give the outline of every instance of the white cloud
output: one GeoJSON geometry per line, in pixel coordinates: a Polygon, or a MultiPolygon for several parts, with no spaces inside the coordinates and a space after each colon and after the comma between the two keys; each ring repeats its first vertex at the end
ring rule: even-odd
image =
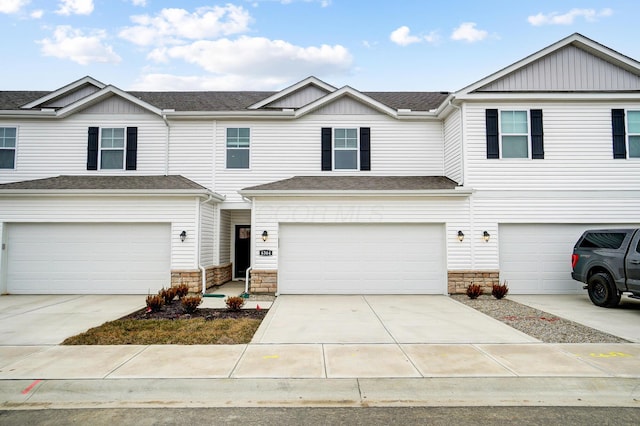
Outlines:
{"type": "Polygon", "coordinates": [[[155,16],[141,15],[131,17],[132,21],[138,25],[126,28],[120,32],[119,36],[135,44],[143,46],[177,43],[184,39],[191,40],[203,39],[246,32],[251,19],[249,13],[242,7],[229,4],[225,6],[219,6],[198,8],[195,12],[191,13],[184,9],[173,8],[163,9],[155,16]]]}
{"type": "Polygon", "coordinates": [[[410,28],[406,26],[402,26],[390,33],[390,40],[397,44],[401,46],[406,46],[411,44],[420,42],[422,40],[416,36],[410,35],[410,28]]]}
{"type": "Polygon", "coordinates": [[[419,37],[410,34],[410,28],[406,26],[402,26],[390,33],[390,40],[397,44],[401,46],[406,46],[411,44],[418,43],[425,41],[432,44],[436,43],[441,39],[436,31],[431,31],[428,35],[419,37]]]}
{"type": "Polygon", "coordinates": [[[145,7],[146,7],[147,3],[147,0],[131,0],[131,2],[134,6],[145,7]]]}
{"type": "Polygon", "coordinates": [[[59,0],[59,8],[55,13],[62,15],[88,15],[93,12],[94,8],[93,0],[59,0]]]}
{"type": "Polygon", "coordinates": [[[552,12],[548,14],[539,13],[536,15],[532,15],[527,18],[528,22],[533,26],[552,25],[569,25],[573,23],[576,18],[583,17],[588,22],[593,22],[598,20],[598,18],[607,17],[613,15],[613,10],[608,8],[597,11],[593,9],[575,9],[575,8],[566,13],[562,14],[556,12],[552,12]]]}
{"type": "Polygon", "coordinates": [[[297,46],[281,40],[271,40],[266,38],[243,36],[235,40],[221,39],[213,41],[201,40],[188,45],[154,49],[147,58],[160,62],[172,59],[181,59],[188,63],[196,64],[212,74],[242,76],[254,78],[275,79],[284,79],[299,78],[300,76],[329,74],[346,72],[350,68],[353,58],[347,49],[339,45],[331,46],[327,45],[304,47],[297,46]]]}
{"type": "Polygon", "coordinates": [[[477,24],[472,22],[464,22],[458,27],[454,30],[451,36],[453,40],[461,41],[466,41],[471,43],[483,40],[488,36],[488,31],[480,30],[475,28],[477,24]]]}
{"type": "Polygon", "coordinates": [[[39,9],[31,12],[29,16],[34,19],[39,19],[43,17],[44,13],[44,11],[40,9],[39,9]]]}
{"type": "Polygon", "coordinates": [[[279,77],[252,77],[249,83],[245,77],[237,75],[213,76],[179,76],[167,74],[152,74],[145,74],[133,84],[130,90],[169,91],[208,90],[214,91],[235,90],[274,90],[279,89],[289,83],[285,78],[279,77]]]}
{"type": "Polygon", "coordinates": [[[117,63],[122,60],[113,50],[111,46],[103,43],[103,41],[106,37],[106,33],[102,30],[97,30],[86,36],[81,30],[74,29],[69,26],[59,26],[54,30],[53,39],[46,38],[38,42],[41,46],[42,53],[46,56],[56,57],[62,59],[68,59],[82,65],[86,65],[93,62],[108,63],[117,63]]]}
{"type": "Polygon", "coordinates": [[[17,13],[25,6],[30,3],[30,0],[0,0],[0,13],[8,14],[12,14],[17,13]]]}

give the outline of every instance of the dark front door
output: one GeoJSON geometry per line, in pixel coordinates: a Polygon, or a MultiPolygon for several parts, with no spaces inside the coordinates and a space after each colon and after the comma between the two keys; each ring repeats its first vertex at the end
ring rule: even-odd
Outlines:
{"type": "Polygon", "coordinates": [[[250,261],[251,227],[248,225],[235,225],[235,278],[245,278],[246,270],[250,265],[250,261]]]}

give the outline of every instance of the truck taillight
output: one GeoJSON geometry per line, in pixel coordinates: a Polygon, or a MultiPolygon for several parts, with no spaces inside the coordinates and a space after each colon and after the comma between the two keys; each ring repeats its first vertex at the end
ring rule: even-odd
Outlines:
{"type": "Polygon", "coordinates": [[[579,259],[579,255],[577,254],[572,254],[572,269],[575,268],[576,265],[579,259]]]}

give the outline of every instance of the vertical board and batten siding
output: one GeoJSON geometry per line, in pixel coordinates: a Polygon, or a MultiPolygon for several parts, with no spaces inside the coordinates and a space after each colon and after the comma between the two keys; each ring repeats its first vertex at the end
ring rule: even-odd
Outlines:
{"type": "Polygon", "coordinates": [[[232,236],[231,227],[231,210],[222,210],[221,208],[220,213],[219,245],[219,259],[218,264],[222,265],[231,262],[232,257],[231,254],[231,234],[232,236]]]}
{"type": "Polygon", "coordinates": [[[169,175],[181,175],[196,182],[208,188],[213,188],[214,146],[214,133],[215,123],[208,120],[190,121],[174,120],[170,122],[169,169],[169,175]]]}
{"type": "Polygon", "coordinates": [[[139,197],[82,197],[44,197],[40,198],[10,197],[0,198],[0,222],[9,223],[118,223],[171,223],[171,269],[193,269],[197,267],[196,250],[197,238],[188,238],[182,243],[179,236],[183,229],[190,235],[195,236],[198,228],[196,222],[199,198],[139,197]]]}
{"type": "Polygon", "coordinates": [[[161,118],[151,114],[113,115],[83,114],[79,113],[60,120],[0,120],[0,126],[18,126],[18,134],[16,164],[16,170],[1,170],[0,175],[0,183],[5,183],[64,175],[98,175],[102,174],[115,175],[165,175],[165,126],[161,118]],[[109,170],[87,171],[87,146],[88,128],[93,126],[104,127],[138,127],[137,167],[135,171],[117,170],[109,170]]]}
{"type": "Polygon", "coordinates": [[[630,102],[626,104],[603,102],[599,103],[541,102],[533,104],[501,102],[501,103],[469,104],[465,106],[465,159],[465,185],[478,190],[517,190],[521,191],[536,190],[640,190],[640,159],[613,159],[611,112],[613,108],[640,109],[640,102],[630,102]],[[486,159],[485,109],[516,110],[542,109],[545,159],[536,160],[524,159],[486,159]]]}
{"type": "MultiPolygon", "coordinates": [[[[269,239],[265,242],[258,240],[257,250],[269,249],[273,251],[273,256],[265,257],[255,255],[252,264],[255,269],[278,269],[279,224],[286,223],[421,223],[446,224],[447,265],[448,269],[465,269],[470,262],[471,249],[469,244],[461,244],[457,239],[457,230],[469,228],[468,217],[469,198],[402,198],[358,197],[344,198],[340,197],[330,198],[277,198],[257,197],[255,201],[254,217],[255,229],[253,234],[257,239],[264,229],[269,232],[269,239]]],[[[384,241],[380,241],[380,247],[384,250],[384,241]]]]}
{"type": "Polygon", "coordinates": [[[479,89],[478,92],[549,91],[609,91],[636,90],[640,89],[640,77],[615,65],[574,46],[569,45],[538,60],[502,78],[479,89]]]}
{"type": "Polygon", "coordinates": [[[461,114],[461,110],[456,110],[445,119],[443,126],[444,140],[444,175],[449,178],[460,184],[463,180],[462,157],[462,141],[461,114]]]}
{"type": "Polygon", "coordinates": [[[313,102],[322,97],[326,96],[328,92],[316,86],[311,85],[303,88],[281,99],[279,99],[267,105],[266,108],[300,108],[313,102]]]}
{"type": "Polygon", "coordinates": [[[118,96],[112,96],[104,100],[83,110],[82,114],[148,114],[149,111],[138,105],[130,102],[118,96]]]}
{"type": "Polygon", "coordinates": [[[240,189],[296,176],[333,175],[443,175],[443,162],[442,123],[433,121],[423,122],[398,121],[384,115],[340,116],[311,114],[294,121],[218,121],[216,127],[215,181],[214,190],[227,197],[228,202],[241,203],[243,198],[236,192],[240,189]],[[321,131],[322,127],[345,128],[371,127],[371,171],[321,171],[321,131]],[[226,169],[226,131],[227,127],[249,127],[251,131],[250,169],[226,169]]]}
{"type": "Polygon", "coordinates": [[[379,113],[376,110],[354,99],[348,97],[344,97],[336,101],[323,106],[314,111],[314,114],[321,115],[340,115],[344,114],[349,115],[374,115],[379,113]]]}
{"type": "Polygon", "coordinates": [[[200,241],[200,264],[205,267],[216,265],[218,257],[216,251],[216,246],[214,242],[216,235],[215,225],[216,221],[217,207],[212,203],[200,203],[200,233],[199,237],[200,241]]]}

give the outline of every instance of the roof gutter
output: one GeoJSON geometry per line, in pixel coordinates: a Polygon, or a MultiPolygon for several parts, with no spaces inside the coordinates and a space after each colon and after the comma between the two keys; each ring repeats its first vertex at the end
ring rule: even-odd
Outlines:
{"type": "Polygon", "coordinates": [[[131,189],[2,189],[0,192],[0,197],[7,196],[22,196],[27,197],[36,195],[43,196],[85,196],[89,195],[98,197],[109,196],[136,196],[134,197],[147,196],[159,197],[166,196],[186,196],[209,197],[208,201],[223,202],[227,197],[207,190],[185,190],[173,189],[169,190],[163,189],[159,190],[131,189]]]}
{"type": "Polygon", "coordinates": [[[474,193],[474,189],[459,187],[453,189],[417,190],[242,190],[237,192],[244,197],[256,197],[260,196],[275,197],[374,197],[378,196],[391,197],[467,197],[474,193]]]}

